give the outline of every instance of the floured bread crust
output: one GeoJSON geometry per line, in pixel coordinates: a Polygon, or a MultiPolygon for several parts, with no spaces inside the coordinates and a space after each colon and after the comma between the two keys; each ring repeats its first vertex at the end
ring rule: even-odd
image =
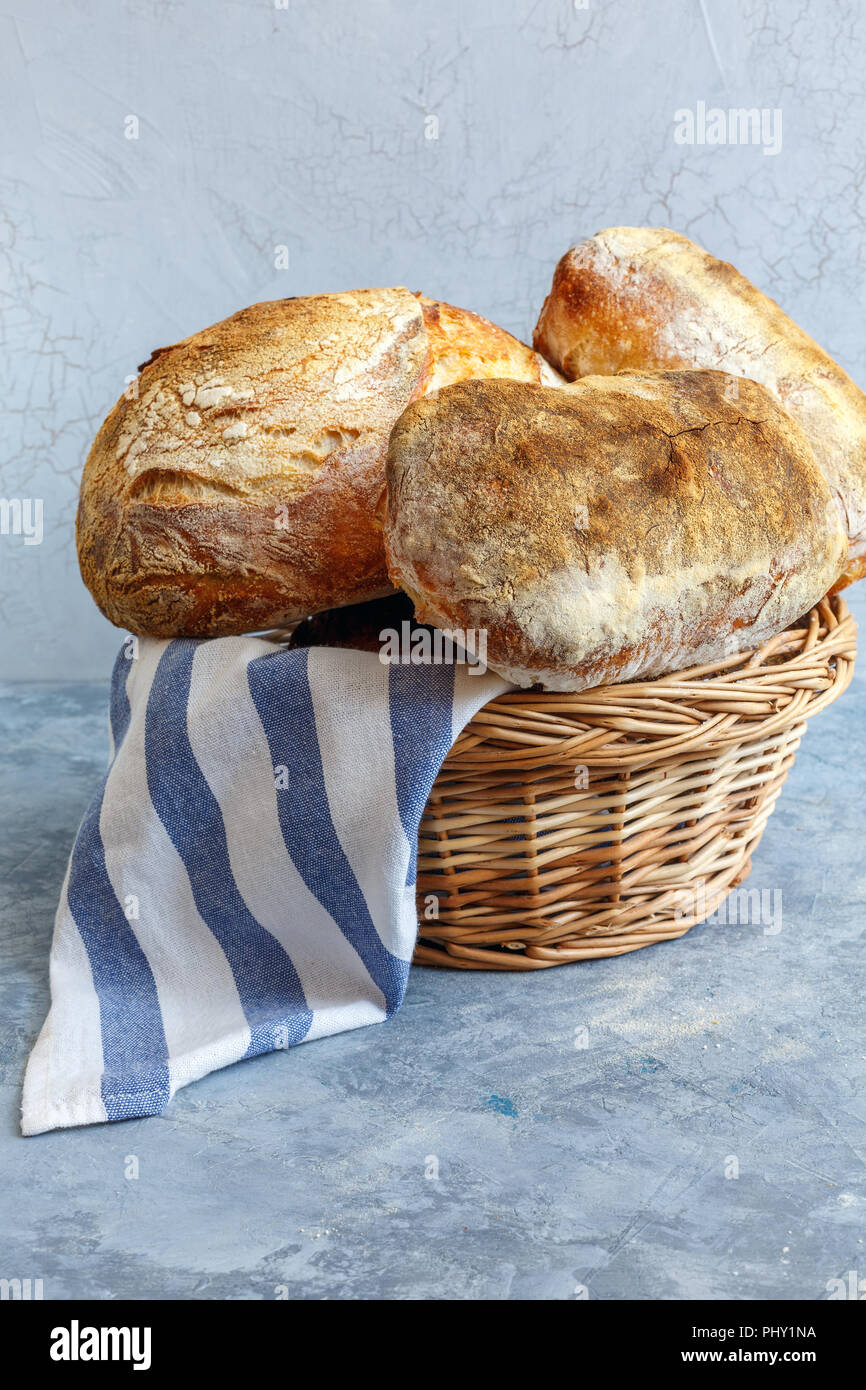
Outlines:
{"type": "Polygon", "coordinates": [[[389,447],[386,546],[390,575],[414,600],[417,620],[441,627],[486,629],[489,666],[520,686],[539,684],[550,690],[579,690],[610,681],[628,681],[711,661],[760,643],[802,615],[831,587],[846,561],[847,542],[838,512],[804,434],[765,388],[743,380],[736,406],[725,397],[726,375],[715,371],[682,371],[589,377],[559,391],[503,381],[465,382],[412,404],[394,427],[389,447]]]}
{"type": "Polygon", "coordinates": [[[156,636],[216,636],[284,625],[312,612],[367,600],[390,592],[377,507],[383,492],[387,438],[393,423],[413,397],[475,370],[539,381],[545,368],[532,350],[478,316],[391,287],[259,303],[171,347],[157,350],[141,370],[135,399],[121,398],[99,431],[83,472],[77,530],[82,576],[104,614],[119,626],[156,636]]]}
{"type": "Polygon", "coordinates": [[[559,262],[534,334],[535,347],[570,379],[628,369],[718,368],[736,377],[748,377],[768,387],[803,428],[842,513],[850,542],[849,562],[838,588],[866,574],[866,396],[837,364],[771,300],[729,264],[715,258],[687,238],[665,228],[618,227],[603,231],[570,250],[559,262]]]}

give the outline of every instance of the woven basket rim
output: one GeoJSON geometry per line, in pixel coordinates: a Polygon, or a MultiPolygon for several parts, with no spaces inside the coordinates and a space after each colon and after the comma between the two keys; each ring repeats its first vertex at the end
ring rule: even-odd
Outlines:
{"type": "Polygon", "coordinates": [[[757,649],[741,651],[715,663],[688,668],[646,681],[598,686],[579,692],[507,691],[488,702],[458,736],[443,766],[458,760],[463,766],[513,763],[524,771],[537,764],[583,762],[588,766],[614,764],[635,766],[665,756],[739,743],[749,735],[763,736],[806,720],[837,699],[851,681],[856,653],[856,624],[843,598],[838,594],[821,600],[809,613],[757,649]]]}

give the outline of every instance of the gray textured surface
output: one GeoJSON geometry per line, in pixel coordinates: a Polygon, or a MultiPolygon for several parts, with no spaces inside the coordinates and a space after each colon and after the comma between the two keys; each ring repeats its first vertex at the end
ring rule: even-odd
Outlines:
{"type": "MultiPolygon", "coordinates": [[[[866,808],[863,791],[865,681],[858,677],[849,694],[813,724],[755,859],[750,886],[782,892],[783,930],[766,936],[760,926],[697,927],[681,940],[624,957],[520,977],[414,970],[406,1003],[392,1022],[237,1065],[180,1092],[163,1118],[20,1139],[16,1114],[24,1060],[47,1007],[46,960],[53,912],[72,835],[105,762],[105,688],[100,685],[7,688],[0,703],[0,739],[10,761],[0,792],[3,980],[0,1001],[0,1219],[3,1277],[44,1278],[45,1298],[273,1298],[279,1285],[300,1298],[571,1299],[582,1284],[594,1299],[826,1298],[828,1280],[866,1271],[866,1031],[863,1017],[866,808]],[[139,1160],[139,1180],[123,1177],[128,1155],[139,1160]],[[588,1028],[588,1048],[573,1046],[580,1028],[588,1028]],[[734,1156],[740,1177],[725,1179],[734,1156]]],[[[851,600],[866,618],[866,585],[851,600]]]]}
{"type": "Polygon", "coordinates": [[[573,241],[613,223],[668,223],[728,258],[782,302],[862,383],[866,380],[866,283],[863,260],[866,8],[854,0],[801,4],[764,0],[591,0],[584,10],[568,0],[317,0],[316,4],[254,0],[0,0],[0,289],[4,314],[0,342],[2,495],[44,499],[45,537],[41,547],[0,535],[1,674],[11,678],[102,678],[117,638],[91,605],[77,574],[71,538],[77,478],[95,428],[152,348],[177,339],[257,299],[374,284],[405,283],[490,315],[521,336],[530,334],[556,260],[573,241]],[[676,145],[673,114],[698,103],[782,110],[782,149],[770,157],[754,146],[676,145]],[[288,247],[288,269],[275,269],[276,246],[288,247]],[[139,119],[138,139],[126,139],[130,115],[139,119]]]}

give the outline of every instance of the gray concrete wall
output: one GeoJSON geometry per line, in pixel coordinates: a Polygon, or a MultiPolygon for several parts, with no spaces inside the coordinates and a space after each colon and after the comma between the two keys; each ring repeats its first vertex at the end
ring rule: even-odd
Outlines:
{"type": "Polygon", "coordinates": [[[120,638],[95,610],[78,576],[73,540],[77,480],[90,440],[130,374],[149,352],[258,299],[375,284],[403,283],[479,310],[525,338],[530,332],[556,260],[569,244],[603,226],[620,223],[671,224],[731,260],[770,292],[862,382],[866,383],[863,255],[866,8],[855,3],[770,3],[760,0],[546,0],[316,0],[0,0],[0,129],[3,133],[0,268],[2,294],[0,496],[43,501],[43,542],[0,534],[0,675],[13,678],[104,677],[120,638]],[[678,144],[676,113],[699,105],[767,109],[765,144],[678,144]],[[288,268],[277,268],[276,247],[288,248],[288,268]]]}

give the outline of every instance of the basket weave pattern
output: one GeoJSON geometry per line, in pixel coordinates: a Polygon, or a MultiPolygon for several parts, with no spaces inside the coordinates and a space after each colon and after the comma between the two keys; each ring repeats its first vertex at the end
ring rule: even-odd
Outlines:
{"type": "Polygon", "coordinates": [[[457,739],[436,780],[420,824],[418,869],[419,939],[415,961],[458,968],[528,970],[627,952],[680,935],[715,911],[731,889],[743,881],[810,717],[836,699],[850,684],[856,652],[856,627],[842,597],[825,598],[807,617],[757,650],[648,682],[601,687],[576,694],[517,692],[497,697],[476,714],[457,739]]]}

